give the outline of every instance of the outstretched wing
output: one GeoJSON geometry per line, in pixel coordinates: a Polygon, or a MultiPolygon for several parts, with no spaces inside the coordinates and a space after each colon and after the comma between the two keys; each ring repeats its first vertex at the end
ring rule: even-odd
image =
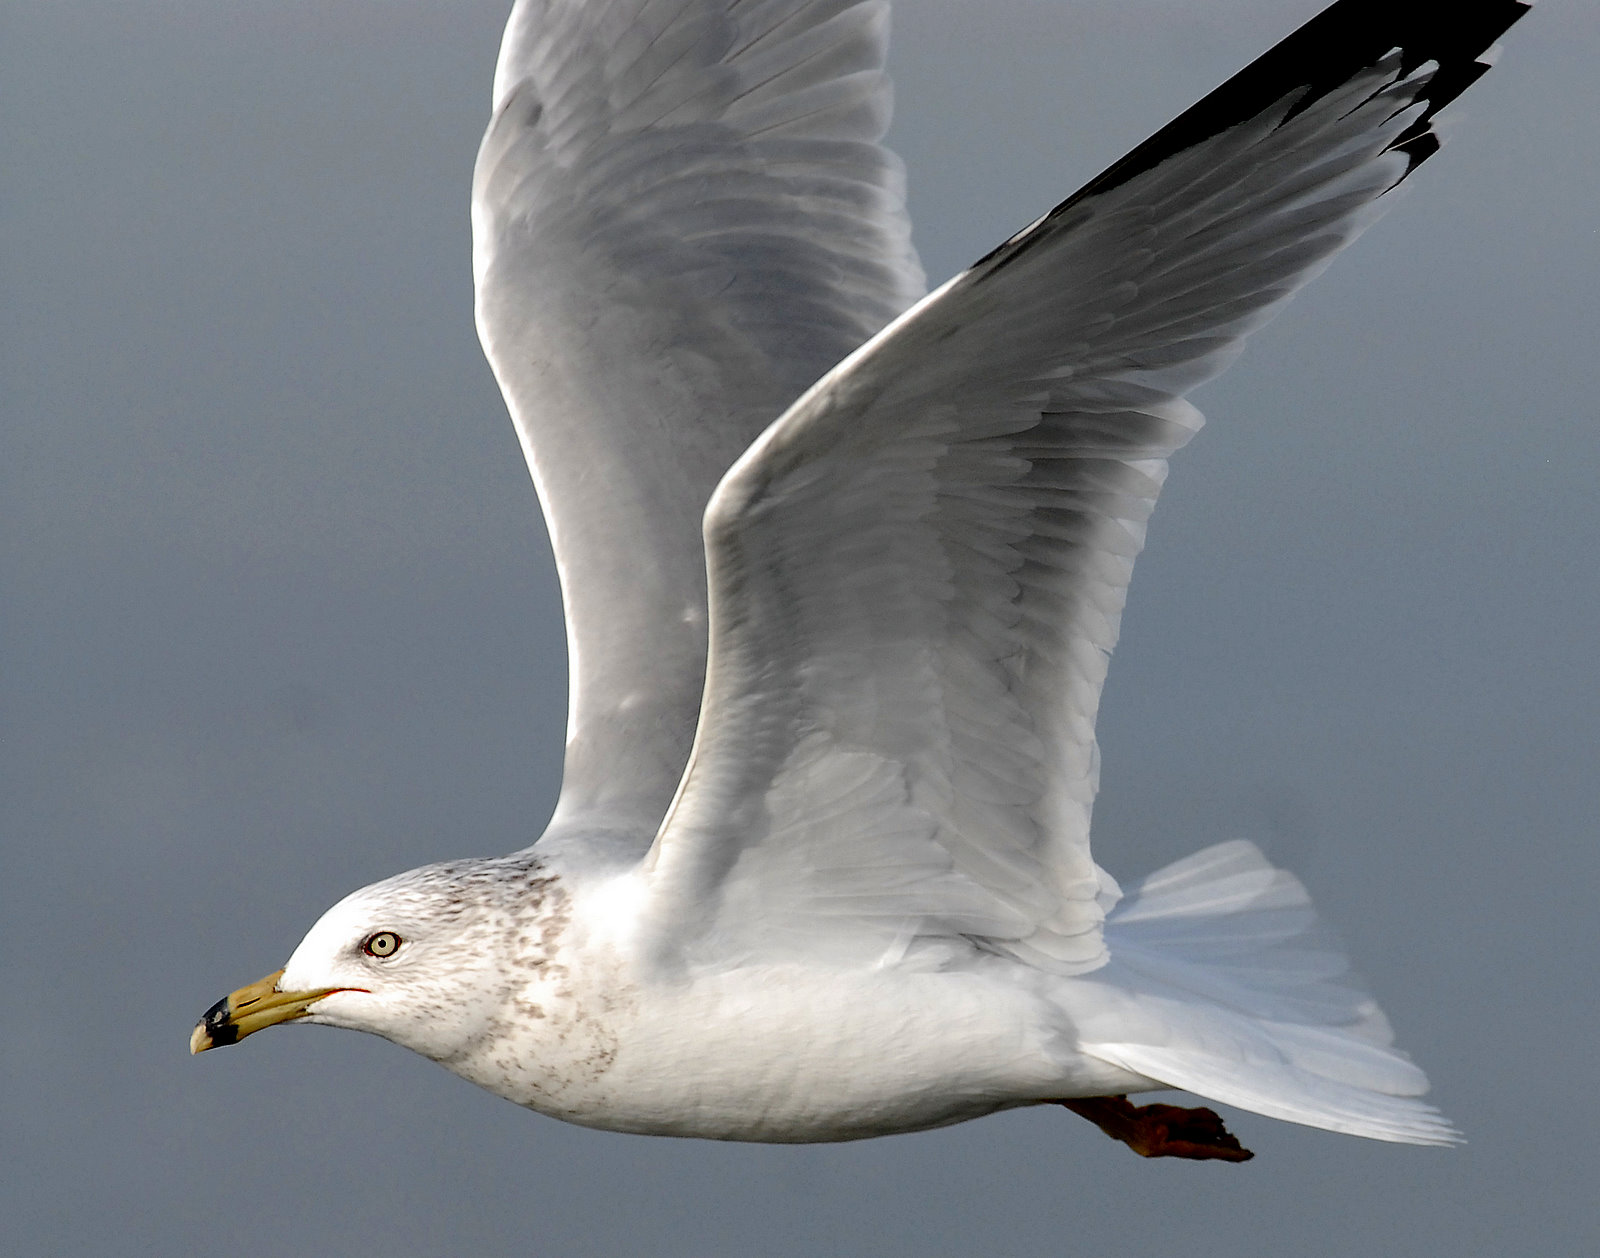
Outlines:
{"type": "Polygon", "coordinates": [[[808,386],[923,293],[922,275],[910,246],[899,164],[877,142],[888,121],[886,0],[517,0],[505,36],[472,195],[479,334],[501,385],[540,493],[561,574],[572,662],[568,749],[558,823],[650,835],[662,819],[688,758],[706,665],[705,574],[699,521],[715,485],[735,459],[808,386]]]}
{"type": "Polygon", "coordinates": [[[1377,201],[1435,149],[1432,114],[1481,73],[1484,50],[1526,7],[1509,0],[1472,0],[1456,5],[1343,0],[1151,139],[1072,198],[924,301],[818,383],[738,462],[717,490],[704,522],[711,575],[712,655],[693,762],[652,855],[657,911],[665,937],[718,957],[788,947],[795,932],[867,955],[894,955],[914,938],[962,933],[1066,974],[1103,963],[1102,919],[1116,889],[1090,858],[1089,822],[1098,771],[1093,722],[1132,567],[1171,456],[1202,423],[1182,395],[1226,366],[1242,341],[1372,219],[1377,201]]]}

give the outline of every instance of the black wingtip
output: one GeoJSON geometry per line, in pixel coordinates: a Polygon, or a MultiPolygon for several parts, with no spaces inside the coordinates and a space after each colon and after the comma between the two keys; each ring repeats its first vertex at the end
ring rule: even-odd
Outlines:
{"type": "MultiPolygon", "coordinates": [[[[1298,97],[1286,117],[1292,117],[1397,51],[1402,76],[1431,61],[1438,65],[1421,94],[1425,110],[1389,147],[1409,158],[1402,180],[1441,147],[1432,123],[1435,115],[1490,68],[1482,59],[1501,36],[1532,7],[1532,0],[1338,0],[1088,183],[1041,222],[1053,220],[1084,199],[1116,188],[1164,161],[1258,115],[1287,98],[1298,97]]],[[[976,264],[990,271],[1010,260],[1030,233],[1024,231],[976,264]]]]}
{"type": "Polygon", "coordinates": [[[1211,93],[1094,180],[1083,192],[1100,191],[1119,185],[1168,158],[1253,117],[1292,94],[1302,93],[1288,115],[1293,116],[1398,50],[1402,76],[1431,61],[1438,65],[1421,97],[1427,102],[1424,113],[1392,146],[1410,155],[1412,169],[1439,147],[1421,142],[1438,110],[1457,97],[1490,67],[1480,59],[1532,6],[1530,0],[1461,0],[1447,5],[1435,0],[1339,0],[1211,93]]]}

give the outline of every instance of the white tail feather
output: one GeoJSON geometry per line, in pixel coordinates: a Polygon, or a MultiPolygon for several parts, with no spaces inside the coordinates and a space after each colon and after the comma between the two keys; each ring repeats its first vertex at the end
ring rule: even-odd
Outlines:
{"type": "Polygon", "coordinates": [[[1092,1015],[1081,1024],[1082,1049],[1090,1055],[1177,1088],[1276,1118],[1383,1140],[1447,1145],[1460,1138],[1438,1111],[1415,1099],[1427,1090],[1427,1078],[1392,1044],[1392,1032],[1381,1010],[1355,979],[1339,946],[1320,925],[1300,880],[1272,866],[1250,842],[1231,841],[1211,847],[1157,872],[1131,891],[1105,923],[1110,964],[1079,981],[1100,988],[1107,1020],[1092,1015]]]}

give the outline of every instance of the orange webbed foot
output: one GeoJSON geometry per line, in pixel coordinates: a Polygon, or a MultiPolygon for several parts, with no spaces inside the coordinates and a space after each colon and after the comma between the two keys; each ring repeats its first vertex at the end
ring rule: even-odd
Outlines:
{"type": "Polygon", "coordinates": [[[1253,1157],[1225,1127],[1220,1116],[1208,1108],[1185,1108],[1162,1104],[1135,1107],[1123,1095],[1064,1100],[1056,1102],[1090,1120],[1108,1135],[1145,1157],[1176,1157],[1197,1160],[1247,1161],[1253,1157]]]}

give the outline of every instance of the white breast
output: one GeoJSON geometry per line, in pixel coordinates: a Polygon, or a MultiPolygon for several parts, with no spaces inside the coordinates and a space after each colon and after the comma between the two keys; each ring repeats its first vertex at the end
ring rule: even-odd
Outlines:
{"type": "Polygon", "coordinates": [[[975,955],[948,969],[918,969],[909,964],[849,971],[798,961],[673,973],[652,961],[642,941],[627,932],[627,877],[576,892],[554,948],[525,968],[526,979],[509,1001],[499,1034],[449,1068],[500,1095],[555,1118],[612,1130],[709,1138],[801,1142],[860,1138],[943,1125],[1051,1097],[1149,1086],[1149,1081],[1080,1056],[1057,1005],[1035,990],[1038,976],[1006,959],[975,955]]]}

